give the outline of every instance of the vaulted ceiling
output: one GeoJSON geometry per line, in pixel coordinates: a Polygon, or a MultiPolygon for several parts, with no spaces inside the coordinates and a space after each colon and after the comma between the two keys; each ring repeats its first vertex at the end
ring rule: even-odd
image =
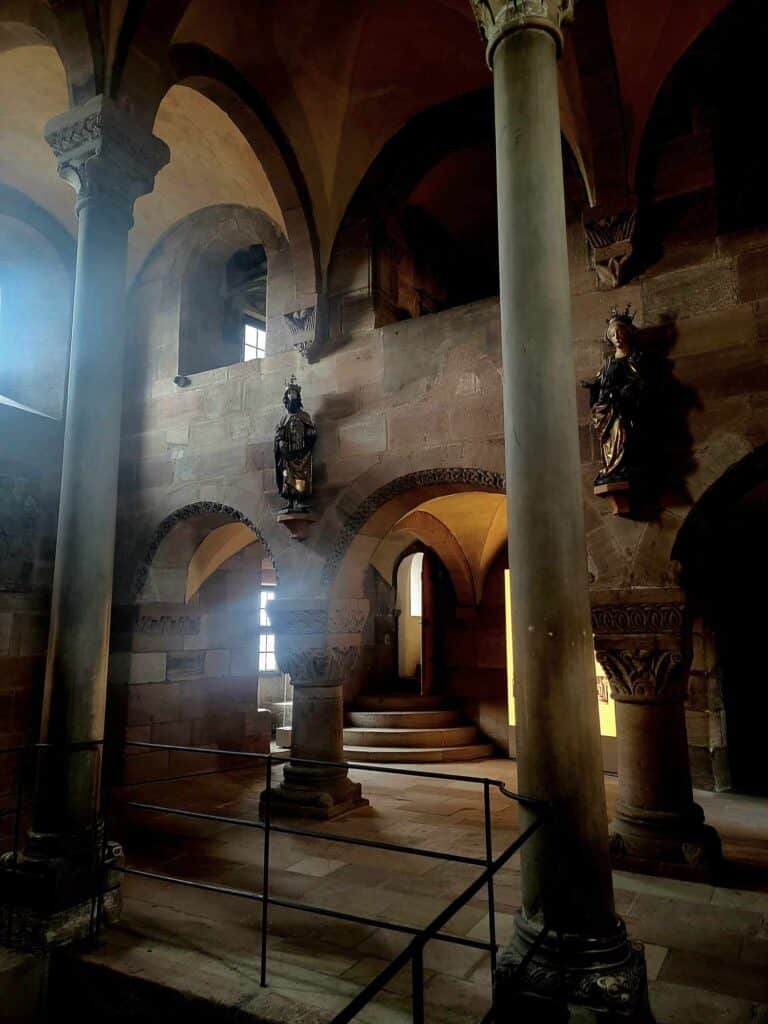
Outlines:
{"type": "MultiPolygon", "coordinates": [[[[71,229],[72,196],[55,178],[53,162],[40,138],[42,123],[67,105],[67,93],[79,100],[88,92],[106,91],[152,123],[172,149],[172,164],[159,176],[155,195],[138,202],[132,247],[133,267],[171,224],[202,205],[229,202],[261,207],[280,224],[286,223],[293,203],[301,206],[315,240],[317,268],[325,267],[342,217],[361,180],[383,146],[415,115],[454,97],[489,86],[490,78],[468,0],[279,0],[141,0],[66,0],[52,9],[39,0],[0,0],[0,142],[0,179],[22,189],[71,229]],[[198,94],[211,77],[223,82],[261,125],[248,142],[227,113],[198,94]],[[281,160],[293,191],[280,188],[275,168],[281,160]],[[269,136],[278,156],[271,156],[253,139],[269,136]],[[66,65],[66,79],[56,55],[46,42],[54,43],[66,65]],[[89,15],[98,5],[101,25],[89,15]]],[[[589,42],[602,34],[609,40],[610,67],[593,69],[615,79],[630,180],[645,125],[661,85],[679,57],[729,0],[644,0],[581,0],[576,9],[582,31],[574,31],[561,68],[562,127],[598,201],[602,187],[599,173],[593,181],[593,143],[600,130],[600,112],[582,86],[594,55],[589,42]]]]}

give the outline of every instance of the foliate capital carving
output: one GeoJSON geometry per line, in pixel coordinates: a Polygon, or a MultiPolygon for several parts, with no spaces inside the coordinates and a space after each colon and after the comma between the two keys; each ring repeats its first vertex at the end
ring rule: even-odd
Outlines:
{"type": "Polygon", "coordinates": [[[139,125],[132,116],[106,97],[98,95],[81,106],[72,109],[50,120],[46,126],[44,134],[58,161],[58,173],[76,190],[78,208],[87,202],[100,201],[123,212],[130,222],[135,199],[152,191],[156,174],[170,160],[170,152],[166,144],[139,125]]]}
{"type": "Polygon", "coordinates": [[[276,659],[281,670],[290,674],[294,685],[335,685],[343,681],[354,671],[360,651],[361,634],[368,617],[368,602],[364,600],[331,600],[317,599],[304,602],[277,598],[270,605],[269,616],[276,638],[276,659]]]}
{"type": "Polygon", "coordinates": [[[326,644],[323,637],[319,646],[307,642],[308,638],[304,636],[291,636],[276,634],[276,657],[280,669],[290,675],[294,686],[332,686],[343,682],[354,670],[359,656],[360,648],[355,644],[326,644]]]}
{"type": "Polygon", "coordinates": [[[551,34],[555,39],[559,53],[562,52],[563,44],[562,26],[573,19],[574,0],[470,0],[483,39],[486,45],[488,65],[492,66],[493,54],[498,43],[506,36],[514,32],[529,28],[543,29],[551,34]]]}
{"type": "Polygon", "coordinates": [[[667,648],[649,648],[637,647],[630,649],[600,649],[596,651],[596,656],[609,681],[613,698],[618,702],[651,703],[668,703],[681,701],[685,698],[686,664],[681,651],[667,648]]]}

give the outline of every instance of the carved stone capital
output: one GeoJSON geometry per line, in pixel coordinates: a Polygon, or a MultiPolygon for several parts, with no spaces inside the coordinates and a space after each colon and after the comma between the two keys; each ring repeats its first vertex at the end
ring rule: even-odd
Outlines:
{"type": "Polygon", "coordinates": [[[687,674],[690,659],[685,638],[685,607],[680,601],[598,605],[591,610],[597,660],[606,673],[614,700],[619,702],[660,703],[676,702],[684,700],[687,674]]]}
{"type": "Polygon", "coordinates": [[[685,698],[686,665],[680,650],[638,647],[631,649],[601,649],[596,651],[597,660],[605,672],[610,684],[612,696],[617,702],[662,703],[681,701],[685,698]]]}
{"type": "Polygon", "coordinates": [[[281,670],[290,674],[294,685],[331,686],[343,682],[354,670],[359,655],[363,629],[368,617],[368,602],[364,600],[333,600],[317,599],[303,602],[290,599],[277,599],[270,604],[269,615],[276,638],[276,658],[281,670]]]}
{"type": "Polygon", "coordinates": [[[47,123],[44,134],[58,161],[58,173],[76,190],[78,210],[84,203],[102,202],[121,211],[131,224],[133,204],[137,198],[152,191],[156,174],[170,160],[170,151],[165,143],[139,125],[132,116],[105,96],[96,96],[82,105],[55,117],[47,123]]]}
{"type": "Polygon", "coordinates": [[[614,289],[626,283],[630,279],[637,223],[637,211],[633,209],[585,223],[584,228],[587,240],[590,246],[598,281],[598,286],[604,290],[614,289]]]}
{"type": "Polygon", "coordinates": [[[558,50],[558,54],[562,52],[563,44],[562,26],[573,19],[574,0],[470,0],[483,39],[487,48],[487,62],[492,68],[493,54],[496,47],[502,39],[511,33],[530,28],[543,29],[554,37],[558,50]]]}

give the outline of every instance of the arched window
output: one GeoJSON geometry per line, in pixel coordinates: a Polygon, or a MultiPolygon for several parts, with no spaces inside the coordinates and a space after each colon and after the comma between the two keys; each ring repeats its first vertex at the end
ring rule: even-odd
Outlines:
{"type": "Polygon", "coordinates": [[[267,258],[264,245],[254,244],[232,251],[233,243],[221,237],[194,256],[187,269],[182,286],[182,312],[179,357],[179,374],[187,375],[264,357],[267,352],[267,317],[266,312],[267,258]]]}

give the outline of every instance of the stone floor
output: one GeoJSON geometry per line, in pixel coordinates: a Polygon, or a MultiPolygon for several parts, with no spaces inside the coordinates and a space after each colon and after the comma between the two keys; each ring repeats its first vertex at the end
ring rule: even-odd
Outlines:
{"type": "MultiPolygon", "coordinates": [[[[268,989],[259,989],[260,906],[252,901],[133,877],[126,880],[124,921],[107,932],[103,946],[87,959],[143,981],[159,981],[184,993],[234,1007],[260,1021],[327,1022],[404,944],[405,938],[381,928],[345,923],[288,909],[271,909],[268,989]]],[[[615,873],[616,905],[634,937],[645,941],[652,1003],[659,1024],[768,1024],[768,800],[698,792],[708,820],[721,831],[728,867],[718,887],[615,873]]],[[[476,869],[415,856],[363,849],[317,839],[273,836],[271,886],[273,895],[415,926],[426,924],[475,876],[476,869]]],[[[372,805],[335,822],[315,826],[326,835],[351,835],[471,855],[482,855],[482,790],[477,785],[431,779],[407,779],[364,771],[356,773],[372,805]]],[[[125,840],[129,865],[180,877],[260,891],[263,836],[242,826],[199,821],[133,810],[113,830],[125,840]]],[[[489,957],[482,951],[436,941],[426,947],[426,1014],[430,1021],[477,1024],[489,1004],[489,957]]],[[[256,820],[260,774],[248,769],[133,788],[130,798],[256,820]]],[[[404,971],[357,1019],[371,1022],[410,1021],[409,980],[404,971]]],[[[496,886],[498,935],[504,942],[520,899],[518,858],[500,872],[496,886]]],[[[446,931],[487,939],[489,918],[483,893],[458,913],[446,931]]],[[[517,835],[517,806],[498,793],[493,796],[494,843],[497,853],[517,835]]],[[[500,778],[515,788],[516,764],[497,759],[455,767],[462,774],[500,778]]],[[[615,797],[616,779],[605,777],[609,809],[615,797]]],[[[434,766],[437,772],[451,772],[451,766],[434,766]]]]}

